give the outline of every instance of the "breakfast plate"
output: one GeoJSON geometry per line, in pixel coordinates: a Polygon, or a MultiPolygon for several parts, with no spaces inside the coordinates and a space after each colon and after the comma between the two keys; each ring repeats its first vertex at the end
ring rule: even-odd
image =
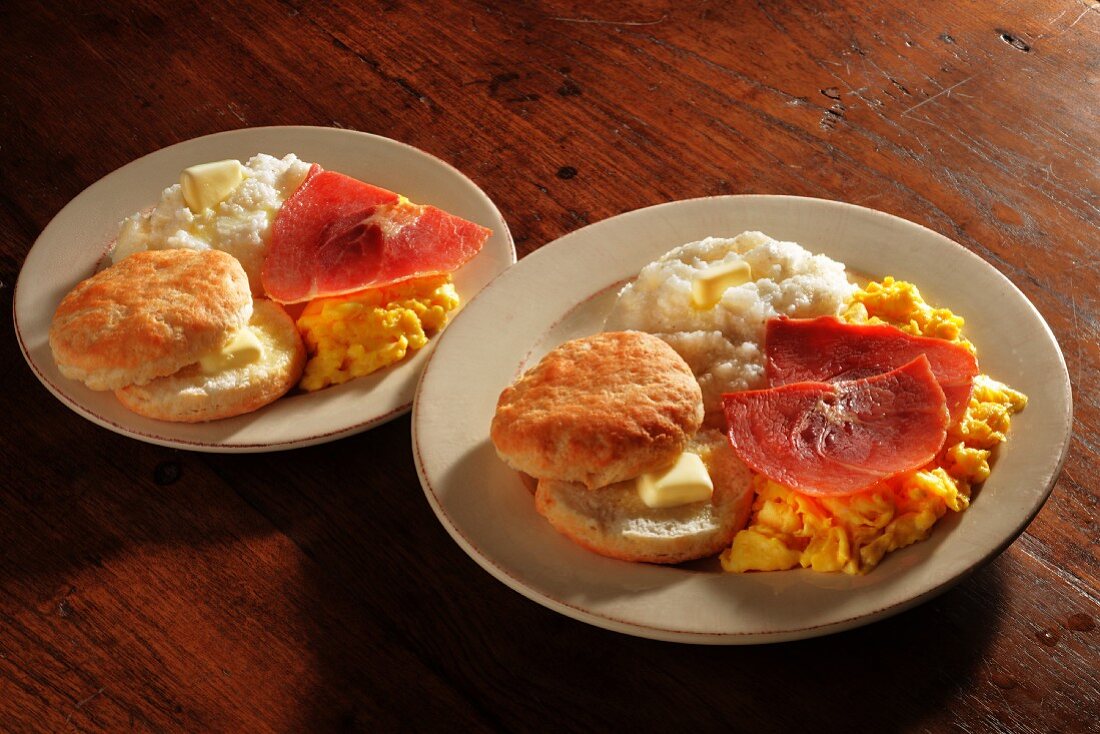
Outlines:
{"type": "Polygon", "coordinates": [[[1037,310],[1007,278],[975,254],[931,230],[887,214],[844,203],[788,196],[727,196],[673,202],[623,214],[573,232],[526,257],[479,294],[443,334],[422,373],[413,408],[413,450],[420,479],[431,508],[457,543],[490,574],[530,599],[573,618],[611,630],[658,639],[711,644],[749,644],[805,638],[852,628],[905,610],[948,588],[1007,547],[1036,515],[1052,489],[1069,445],[1072,407],[1068,373],[1056,340],[1037,310]],[[535,510],[533,499],[518,475],[499,460],[487,436],[499,392],[558,343],[599,331],[620,287],[648,263],[678,245],[709,236],[731,236],[755,229],[845,262],[850,272],[879,277],[890,275],[915,282],[929,302],[946,306],[967,319],[966,333],[978,347],[982,371],[1028,395],[1028,407],[1013,420],[1008,442],[999,448],[991,478],[977,491],[970,509],[941,519],[928,539],[890,554],[868,575],[823,574],[804,569],[768,573],[724,574],[714,559],[676,567],[626,563],[590,553],[554,531],[535,510]]]}
{"type": "Polygon", "coordinates": [[[492,229],[492,234],[476,257],[454,273],[455,286],[464,303],[517,259],[508,226],[492,201],[473,182],[452,166],[414,147],[382,137],[349,130],[314,127],[269,127],[244,129],[197,138],[156,151],[117,170],[87,188],[56,215],[31,248],[17,281],[14,300],[14,322],[21,350],[35,374],[52,394],[80,415],[111,430],[146,442],[195,450],[222,452],[268,451],[316,444],[363,431],[409,411],[417,380],[436,339],[392,368],[314,393],[289,395],[258,411],[238,417],[202,424],[169,423],[143,418],[124,409],[110,392],[97,392],[62,376],[55,366],[48,342],[49,323],[60,300],[77,282],[93,274],[112,243],[122,219],[155,203],[163,189],[179,180],[180,171],[195,164],[232,158],[244,160],[259,152],[280,156],[294,152],[299,158],[403,194],[420,203],[430,204],[492,229]]]}

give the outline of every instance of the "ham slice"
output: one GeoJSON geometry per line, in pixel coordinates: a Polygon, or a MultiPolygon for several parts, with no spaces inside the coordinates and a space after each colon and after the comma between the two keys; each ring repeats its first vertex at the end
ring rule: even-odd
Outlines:
{"type": "Polygon", "coordinates": [[[923,466],[933,459],[945,441],[948,416],[944,395],[924,354],[888,373],[856,380],[831,383],[801,382],[768,389],[725,394],[723,400],[730,441],[735,451],[751,469],[778,483],[816,496],[842,496],[859,492],[891,476],[923,466]]]}
{"type": "Polygon", "coordinates": [[[266,295],[281,303],[294,303],[388,285],[407,279],[452,272],[476,255],[491,233],[488,229],[431,206],[413,204],[397,194],[338,173],[314,171],[284,203],[275,218],[268,253],[260,273],[266,295]]]}
{"type": "Polygon", "coordinates": [[[829,382],[857,379],[894,370],[922,354],[926,356],[937,381],[944,392],[951,422],[959,421],[968,404],[974,379],[978,372],[977,359],[965,347],[940,339],[910,335],[892,326],[883,324],[848,324],[831,316],[812,319],[770,319],[766,326],[765,337],[766,371],[770,386],[775,387],[796,382],[813,381],[829,382]]]}

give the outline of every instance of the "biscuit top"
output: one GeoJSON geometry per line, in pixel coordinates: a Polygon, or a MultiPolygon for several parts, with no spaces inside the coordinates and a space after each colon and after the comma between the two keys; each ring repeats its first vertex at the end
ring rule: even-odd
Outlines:
{"type": "Polygon", "coordinates": [[[581,482],[592,488],[635,477],[673,462],[702,422],[703,412],[701,391],[686,362],[659,338],[640,332],[606,332],[566,343],[551,351],[534,367],[501,394],[489,433],[500,457],[512,467],[539,478],[581,482]]]}
{"type": "Polygon", "coordinates": [[[83,381],[93,389],[115,389],[171,374],[221,345],[231,333],[247,323],[253,309],[247,276],[237,259],[222,251],[176,249],[136,253],[78,284],[59,304],[52,321],[48,340],[62,375],[83,381]]]}

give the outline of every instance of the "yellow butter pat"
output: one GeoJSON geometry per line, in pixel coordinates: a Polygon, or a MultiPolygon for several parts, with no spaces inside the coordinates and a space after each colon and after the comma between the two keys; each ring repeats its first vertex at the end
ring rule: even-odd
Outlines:
{"type": "Polygon", "coordinates": [[[698,309],[708,309],[718,303],[727,289],[744,284],[752,280],[751,268],[745,261],[737,261],[717,265],[710,267],[694,278],[692,285],[692,298],[693,306],[698,309]]]}
{"type": "Polygon", "coordinates": [[[239,330],[218,350],[201,357],[199,361],[201,371],[205,374],[212,375],[259,361],[263,358],[263,346],[255,333],[251,328],[246,327],[239,330]]]}
{"type": "Polygon", "coordinates": [[[661,472],[643,474],[636,480],[639,494],[643,502],[650,508],[663,508],[672,507],[710,499],[713,491],[713,484],[702,458],[697,454],[686,452],[681,454],[673,465],[661,472]]]}
{"type": "Polygon", "coordinates": [[[182,172],[180,178],[181,192],[185,203],[192,212],[198,214],[207,209],[211,209],[223,200],[238,187],[243,179],[243,167],[238,160],[223,160],[215,162],[201,164],[189,167],[182,172]]]}

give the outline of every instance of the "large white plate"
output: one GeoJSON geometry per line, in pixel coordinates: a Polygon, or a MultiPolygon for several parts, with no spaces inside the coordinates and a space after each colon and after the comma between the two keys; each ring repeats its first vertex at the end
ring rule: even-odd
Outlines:
{"type": "Polygon", "coordinates": [[[493,233],[480,253],[455,274],[455,284],[464,303],[517,259],[510,232],[495,204],[471,181],[452,166],[416,148],[382,137],[349,130],[314,127],[269,127],[238,130],[194,139],[159,150],[118,169],[83,191],[52,220],[30,250],[17,281],[14,303],[14,320],[20,347],[34,373],[55,396],[79,414],[114,431],[152,443],[202,451],[237,452],[278,450],[320,443],[363,431],[404,413],[410,408],[417,380],[434,342],[392,368],[317,393],[288,396],[252,414],[205,424],[174,424],[142,418],[124,409],[110,393],[94,392],[59,374],[48,346],[48,326],[58,302],[78,281],[91,275],[114,239],[121,219],[158,201],[162,190],[177,181],[181,169],[202,162],[232,158],[246,160],[257,152],[281,156],[287,153],[403,194],[418,203],[431,204],[492,229],[493,233]]]}
{"type": "Polygon", "coordinates": [[[809,637],[847,629],[904,610],[941,591],[1005,548],[1040,510],[1061,467],[1070,436],[1071,398],[1067,370],[1054,336],[1032,305],[1001,273],[962,247],[923,227],[886,214],[842,203],[784,196],[729,196],[676,202],[635,211],[585,227],[533,253],[497,279],[473,301],[444,334],[423,373],[414,404],[412,430],[416,465],[428,500],[449,534],[487,571],[520,593],[558,612],[601,627],[645,637],[701,643],[756,643],[809,637]],[[1027,393],[1030,405],[1013,422],[1010,440],[1001,450],[992,475],[967,512],[944,519],[929,540],[891,554],[869,575],[818,574],[807,570],[739,575],[722,574],[712,562],[672,568],[615,561],[587,552],[556,533],[538,514],[520,479],[497,458],[487,436],[498,394],[519,372],[563,340],[598,331],[621,282],[672,247],[710,235],[729,236],[753,228],[843,261],[849,269],[876,276],[892,275],[915,281],[930,302],[947,306],[967,318],[967,334],[978,346],[983,371],[1027,393]]]}

